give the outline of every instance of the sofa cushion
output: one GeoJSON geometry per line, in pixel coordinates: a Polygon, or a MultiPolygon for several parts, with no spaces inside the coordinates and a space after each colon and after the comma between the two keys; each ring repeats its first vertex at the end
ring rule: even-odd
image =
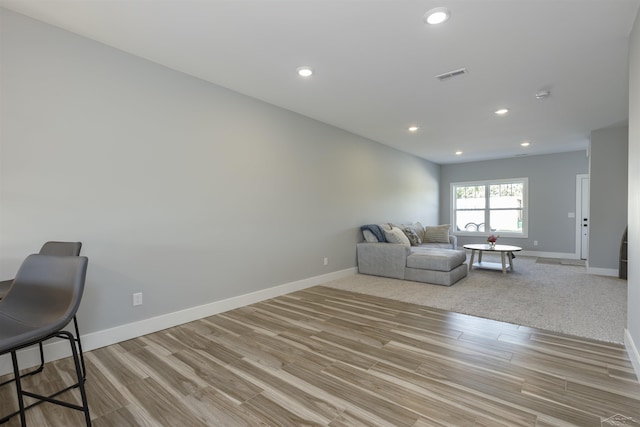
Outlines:
{"type": "Polygon", "coordinates": [[[431,226],[427,226],[425,230],[425,236],[422,242],[429,243],[449,243],[449,236],[450,224],[443,224],[445,225],[431,226]]]}
{"type": "Polygon", "coordinates": [[[447,242],[449,243],[424,243],[419,246],[419,248],[423,248],[427,249],[431,248],[440,249],[457,249],[453,246],[452,242],[447,242]]]}
{"type": "Polygon", "coordinates": [[[406,266],[409,268],[442,271],[448,272],[462,264],[466,261],[466,252],[461,250],[441,249],[431,249],[421,248],[418,250],[414,250],[407,258],[406,266]]]}
{"type": "Polygon", "coordinates": [[[384,229],[385,237],[389,243],[393,243],[402,244],[406,246],[412,245],[407,237],[400,228],[394,227],[389,230],[384,229]]]}

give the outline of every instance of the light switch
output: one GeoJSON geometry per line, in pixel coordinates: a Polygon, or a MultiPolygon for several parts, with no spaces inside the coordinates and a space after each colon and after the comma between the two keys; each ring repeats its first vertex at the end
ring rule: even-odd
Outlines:
{"type": "Polygon", "coordinates": [[[568,214],[568,218],[575,218],[575,213],[573,212],[569,212],[568,214]]]}

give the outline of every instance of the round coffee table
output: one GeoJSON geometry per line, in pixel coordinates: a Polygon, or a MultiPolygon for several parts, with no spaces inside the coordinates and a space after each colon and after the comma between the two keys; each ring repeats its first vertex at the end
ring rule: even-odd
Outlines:
{"type": "Polygon", "coordinates": [[[517,252],[523,249],[520,247],[508,245],[499,245],[497,244],[493,247],[488,244],[468,244],[463,246],[466,249],[471,250],[471,259],[470,257],[469,271],[473,268],[478,268],[498,270],[502,270],[503,274],[506,274],[506,258],[508,258],[510,271],[513,271],[513,259],[514,257],[513,252],[517,252]],[[489,252],[499,252],[501,256],[501,263],[487,262],[482,262],[482,256],[484,251],[489,252]],[[478,253],[478,262],[474,264],[474,258],[477,251],[478,253]]]}

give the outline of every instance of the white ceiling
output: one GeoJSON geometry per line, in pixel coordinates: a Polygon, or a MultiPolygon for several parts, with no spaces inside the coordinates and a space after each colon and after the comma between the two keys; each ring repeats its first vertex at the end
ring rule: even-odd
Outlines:
{"type": "Polygon", "coordinates": [[[628,118],[628,38],[636,16],[640,0],[200,0],[0,0],[1,6],[63,28],[133,54],[441,164],[587,149],[590,131],[622,123],[628,118]],[[443,5],[451,9],[451,20],[437,27],[422,22],[426,10],[443,5]],[[433,76],[466,66],[468,74],[442,83],[433,76]],[[296,68],[303,65],[314,67],[314,77],[304,79],[296,75],[296,68]],[[535,93],[543,89],[551,90],[551,97],[537,101],[535,93]],[[503,105],[512,111],[502,118],[492,113],[503,105]],[[406,129],[416,123],[421,129],[412,135],[406,129]],[[526,149],[519,145],[524,139],[532,142],[526,149]],[[463,150],[462,156],[454,156],[455,150],[463,150]]]}

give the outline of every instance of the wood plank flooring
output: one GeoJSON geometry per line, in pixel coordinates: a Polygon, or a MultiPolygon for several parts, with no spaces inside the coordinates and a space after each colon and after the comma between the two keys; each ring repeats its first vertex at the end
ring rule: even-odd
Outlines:
{"type": "MultiPolygon", "coordinates": [[[[622,425],[602,421],[612,416],[627,417],[627,425],[640,425],[640,389],[624,347],[400,302],[318,286],[118,344],[85,353],[88,372],[87,388],[93,422],[95,427],[160,426],[414,426],[581,426],[622,425]]],[[[81,413],[44,403],[28,412],[28,425],[40,427],[84,426],[81,413]]],[[[26,389],[53,390],[72,381],[72,365],[69,359],[48,363],[43,373],[26,380],[26,389]]],[[[0,414],[8,413],[16,406],[13,385],[0,388],[0,414]]],[[[19,426],[16,416],[4,426],[19,426]]]]}

